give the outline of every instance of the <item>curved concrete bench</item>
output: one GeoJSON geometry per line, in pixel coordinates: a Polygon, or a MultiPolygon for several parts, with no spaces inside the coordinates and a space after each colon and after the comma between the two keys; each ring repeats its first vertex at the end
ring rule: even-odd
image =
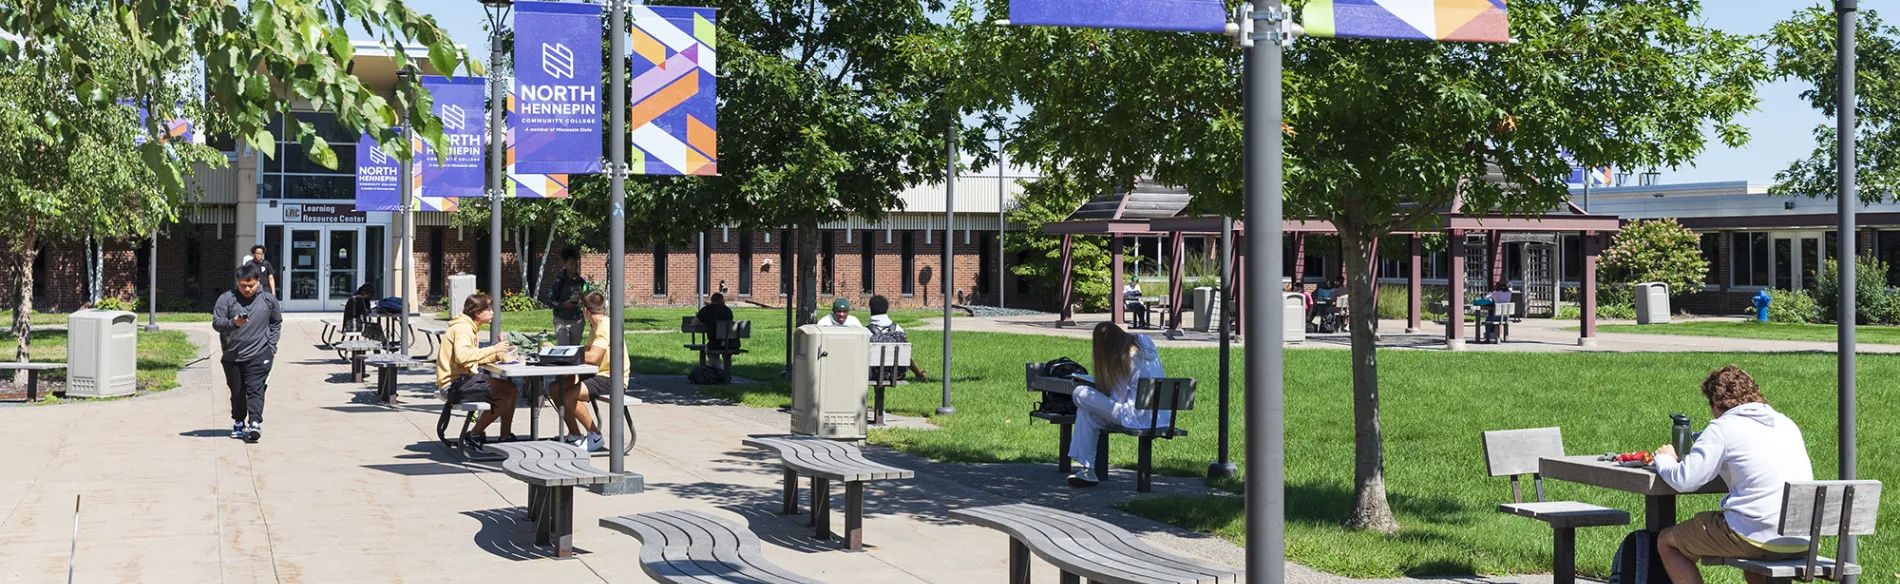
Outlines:
{"type": "Polygon", "coordinates": [[[753,436],[742,441],[745,445],[776,451],[784,466],[784,514],[797,514],[798,476],[803,475],[813,477],[812,517],[817,539],[830,539],[829,483],[835,480],[846,485],[846,511],[845,536],[849,550],[862,550],[863,483],[867,481],[914,478],[914,471],[885,465],[867,460],[855,446],[817,437],[780,435],[776,436],[753,436]]]}
{"type": "Polygon", "coordinates": [[[1031,552],[1056,566],[1061,571],[1061,582],[1069,584],[1086,577],[1091,583],[1112,584],[1168,584],[1241,582],[1241,573],[1236,570],[1204,563],[1161,551],[1143,542],[1126,530],[1086,516],[1028,504],[1007,505],[953,510],[948,514],[951,518],[1003,531],[1011,536],[1009,583],[1029,582],[1028,558],[1031,552]]]}
{"type": "Polygon", "coordinates": [[[536,545],[552,545],[557,547],[556,558],[572,557],[573,505],[573,487],[617,482],[619,477],[591,466],[588,453],[580,448],[554,441],[498,442],[487,447],[507,455],[501,466],[504,473],[529,485],[529,519],[536,524],[536,545]]]}
{"type": "Polygon", "coordinates": [[[744,527],[701,511],[664,511],[599,519],[601,526],[631,535],[642,542],[640,557],[643,570],[648,576],[661,583],[821,584],[814,580],[797,575],[776,566],[763,557],[759,538],[744,527]]]}

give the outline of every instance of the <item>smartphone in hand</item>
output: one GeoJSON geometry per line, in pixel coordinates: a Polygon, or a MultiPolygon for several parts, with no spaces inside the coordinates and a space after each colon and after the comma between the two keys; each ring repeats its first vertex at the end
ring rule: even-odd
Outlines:
{"type": "Polygon", "coordinates": [[[248,322],[248,314],[240,314],[233,319],[233,323],[237,326],[245,326],[248,322]]]}

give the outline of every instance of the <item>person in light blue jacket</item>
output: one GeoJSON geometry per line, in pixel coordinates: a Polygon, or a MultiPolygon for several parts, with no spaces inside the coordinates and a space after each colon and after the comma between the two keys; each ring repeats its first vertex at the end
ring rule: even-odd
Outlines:
{"type": "Polygon", "coordinates": [[[1081,469],[1067,479],[1073,487],[1093,487],[1100,483],[1093,466],[1096,455],[1098,432],[1102,427],[1117,426],[1134,429],[1144,429],[1156,424],[1166,426],[1170,421],[1170,414],[1163,412],[1156,418],[1154,412],[1135,408],[1136,390],[1138,379],[1166,377],[1156,347],[1147,335],[1130,334],[1114,323],[1100,323],[1093,331],[1093,378],[1077,378],[1090,384],[1076,387],[1073,396],[1077,409],[1073,440],[1068,454],[1081,469]]]}

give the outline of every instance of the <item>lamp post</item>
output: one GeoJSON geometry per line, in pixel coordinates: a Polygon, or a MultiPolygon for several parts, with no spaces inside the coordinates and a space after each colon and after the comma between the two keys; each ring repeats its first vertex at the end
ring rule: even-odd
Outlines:
{"type": "MultiPolygon", "coordinates": [[[[489,240],[489,252],[493,260],[490,264],[489,293],[498,300],[501,295],[501,243],[502,221],[501,210],[506,190],[505,168],[506,163],[504,121],[507,94],[499,74],[504,55],[501,44],[503,26],[512,10],[513,0],[481,0],[489,22],[491,53],[489,71],[490,114],[489,119],[489,202],[491,234],[489,240]]],[[[490,343],[501,342],[501,311],[496,309],[490,328],[490,343]]],[[[450,314],[459,313],[460,307],[450,306],[450,314]]]]}
{"type": "MultiPolygon", "coordinates": [[[[1857,75],[1856,22],[1857,0],[1836,0],[1838,78],[1837,105],[1837,159],[1839,180],[1836,194],[1838,226],[1839,264],[1838,315],[1856,315],[1856,208],[1858,204],[1856,144],[1856,87],[1857,75]]],[[[1857,480],[1856,416],[1857,366],[1856,323],[1853,317],[1837,318],[1837,367],[1838,479],[1857,480]]],[[[1857,542],[1855,536],[1845,536],[1838,543],[1837,557],[1839,562],[1850,563],[1857,561],[1857,542]]],[[[1857,577],[1851,576],[1842,580],[1846,584],[1855,584],[1857,577]]]]}
{"type": "MultiPolygon", "coordinates": [[[[414,132],[406,113],[407,108],[398,108],[400,139],[403,143],[410,146],[409,155],[402,159],[399,174],[399,220],[403,231],[401,257],[403,278],[401,283],[403,304],[400,314],[401,324],[401,355],[406,356],[410,354],[411,340],[411,327],[410,316],[414,291],[413,224],[412,210],[415,203],[415,180],[413,169],[417,152],[414,146],[414,132]]],[[[406,66],[397,72],[399,88],[406,87],[411,93],[410,103],[413,103],[417,74],[412,67],[406,66]]]]}

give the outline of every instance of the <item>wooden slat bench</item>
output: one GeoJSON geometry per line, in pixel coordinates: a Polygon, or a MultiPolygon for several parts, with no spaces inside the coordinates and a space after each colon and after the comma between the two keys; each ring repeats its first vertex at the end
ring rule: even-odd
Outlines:
{"type": "Polygon", "coordinates": [[[695,317],[683,317],[681,331],[696,335],[705,335],[704,341],[696,338],[691,343],[683,345],[686,349],[697,352],[700,366],[706,366],[709,358],[713,361],[714,367],[720,371],[723,382],[730,383],[733,376],[732,360],[735,355],[749,353],[742,346],[742,340],[751,338],[751,321],[719,321],[709,328],[695,321],[695,317]],[[714,341],[724,341],[719,349],[710,348],[714,341]]]}
{"type": "Polygon", "coordinates": [[[1777,531],[1780,536],[1808,538],[1810,544],[1804,555],[1792,560],[1771,561],[1730,558],[1702,558],[1703,566],[1734,566],[1745,573],[1766,577],[1771,584],[1788,584],[1796,579],[1806,582],[1816,578],[1840,582],[1863,573],[1862,566],[1853,563],[1841,562],[1819,555],[1824,537],[1870,536],[1875,533],[1883,483],[1871,480],[1836,481],[1805,481],[1785,483],[1782,501],[1782,519],[1777,531]]]}
{"type": "Polygon", "coordinates": [[[773,435],[749,437],[742,442],[746,445],[776,451],[783,463],[784,487],[783,514],[797,514],[798,476],[812,476],[811,517],[817,539],[823,540],[831,538],[830,523],[829,486],[832,481],[843,482],[846,487],[845,537],[848,549],[855,551],[862,549],[863,485],[867,481],[914,478],[915,472],[866,460],[857,447],[821,438],[806,436],[773,435]]]}
{"type": "Polygon", "coordinates": [[[0,362],[0,371],[9,370],[23,370],[27,372],[27,401],[30,403],[38,401],[38,382],[40,372],[45,371],[62,370],[67,368],[67,364],[63,362],[0,362]]]}
{"type": "Polygon", "coordinates": [[[590,465],[588,453],[580,448],[554,441],[497,442],[487,446],[506,455],[501,467],[504,473],[529,485],[529,519],[536,524],[536,545],[555,545],[557,558],[572,558],[573,506],[574,487],[613,483],[620,477],[590,465]]]}
{"type": "Polygon", "coordinates": [[[1060,570],[1060,581],[1064,584],[1076,584],[1084,577],[1092,584],[1164,584],[1241,582],[1240,571],[1193,560],[1159,550],[1145,543],[1126,530],[1090,517],[1028,504],[1012,504],[949,511],[951,518],[1005,532],[1011,536],[1008,580],[1010,584],[1030,583],[1029,557],[1032,552],[1060,570]]]}
{"type": "Polygon", "coordinates": [[[704,512],[682,510],[600,518],[600,526],[630,535],[642,542],[640,557],[643,571],[654,580],[664,584],[679,583],[702,584],[724,583],[765,584],[820,584],[816,581],[794,574],[764,559],[759,538],[744,527],[704,512]]]}
{"type": "Polygon", "coordinates": [[[909,384],[905,379],[906,371],[911,367],[911,343],[871,343],[869,352],[870,384],[874,393],[874,404],[871,425],[884,426],[885,394],[886,388],[909,384]]]}

